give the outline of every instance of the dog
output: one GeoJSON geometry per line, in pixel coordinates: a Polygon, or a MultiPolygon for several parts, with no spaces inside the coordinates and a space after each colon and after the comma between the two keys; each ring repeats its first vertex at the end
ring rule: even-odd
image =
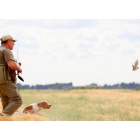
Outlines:
{"type": "Polygon", "coordinates": [[[48,103],[44,101],[42,101],[42,102],[30,104],[30,105],[20,110],[15,112],[12,116],[14,116],[18,114],[24,114],[22,113],[27,114],[29,113],[30,114],[37,114],[42,115],[38,112],[43,109],[51,109],[49,108],[53,105],[48,105],[48,103]]]}

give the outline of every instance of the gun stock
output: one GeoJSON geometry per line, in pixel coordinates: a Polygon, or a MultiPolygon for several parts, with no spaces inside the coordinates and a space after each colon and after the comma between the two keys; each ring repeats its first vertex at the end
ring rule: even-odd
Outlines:
{"type": "Polygon", "coordinates": [[[20,80],[24,82],[24,79],[22,78],[22,74],[18,72],[18,77],[20,80]]]}

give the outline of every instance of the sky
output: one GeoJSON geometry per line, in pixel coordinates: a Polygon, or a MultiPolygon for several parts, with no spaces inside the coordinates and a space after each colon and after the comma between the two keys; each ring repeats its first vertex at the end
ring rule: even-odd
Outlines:
{"type": "Polygon", "coordinates": [[[25,82],[18,80],[18,83],[31,85],[42,84],[67,83],[72,82],[74,86],[81,86],[88,85],[94,83],[101,85],[107,84],[111,85],[123,82],[127,83],[132,82],[140,83],[140,70],[132,71],[132,63],[134,63],[136,59],[140,60],[140,19],[97,19],[30,19],[0,19],[0,37],[7,34],[11,35],[18,40],[15,44],[14,48],[12,51],[16,60],[17,56],[17,50],[18,50],[23,72],[22,72],[25,82]]]}

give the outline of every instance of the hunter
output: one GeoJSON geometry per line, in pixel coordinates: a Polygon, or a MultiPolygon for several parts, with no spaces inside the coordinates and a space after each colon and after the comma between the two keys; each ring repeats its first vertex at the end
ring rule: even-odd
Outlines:
{"type": "Polygon", "coordinates": [[[3,109],[1,114],[0,112],[0,116],[2,116],[6,115],[11,116],[22,104],[22,99],[20,94],[16,85],[16,69],[20,74],[22,71],[21,67],[21,63],[20,62],[20,66],[18,66],[11,50],[13,50],[14,46],[14,42],[18,41],[15,39],[10,35],[5,35],[1,37],[0,55],[0,93],[2,105],[3,109]]]}

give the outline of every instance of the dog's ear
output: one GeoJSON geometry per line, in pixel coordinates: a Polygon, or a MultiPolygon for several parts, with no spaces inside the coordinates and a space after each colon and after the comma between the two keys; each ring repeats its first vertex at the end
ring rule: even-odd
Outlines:
{"type": "Polygon", "coordinates": [[[42,108],[44,108],[44,109],[49,105],[45,102],[40,103],[42,104],[42,108]]]}
{"type": "Polygon", "coordinates": [[[41,102],[39,102],[38,104],[37,102],[38,107],[42,107],[41,104],[41,102]]]}

